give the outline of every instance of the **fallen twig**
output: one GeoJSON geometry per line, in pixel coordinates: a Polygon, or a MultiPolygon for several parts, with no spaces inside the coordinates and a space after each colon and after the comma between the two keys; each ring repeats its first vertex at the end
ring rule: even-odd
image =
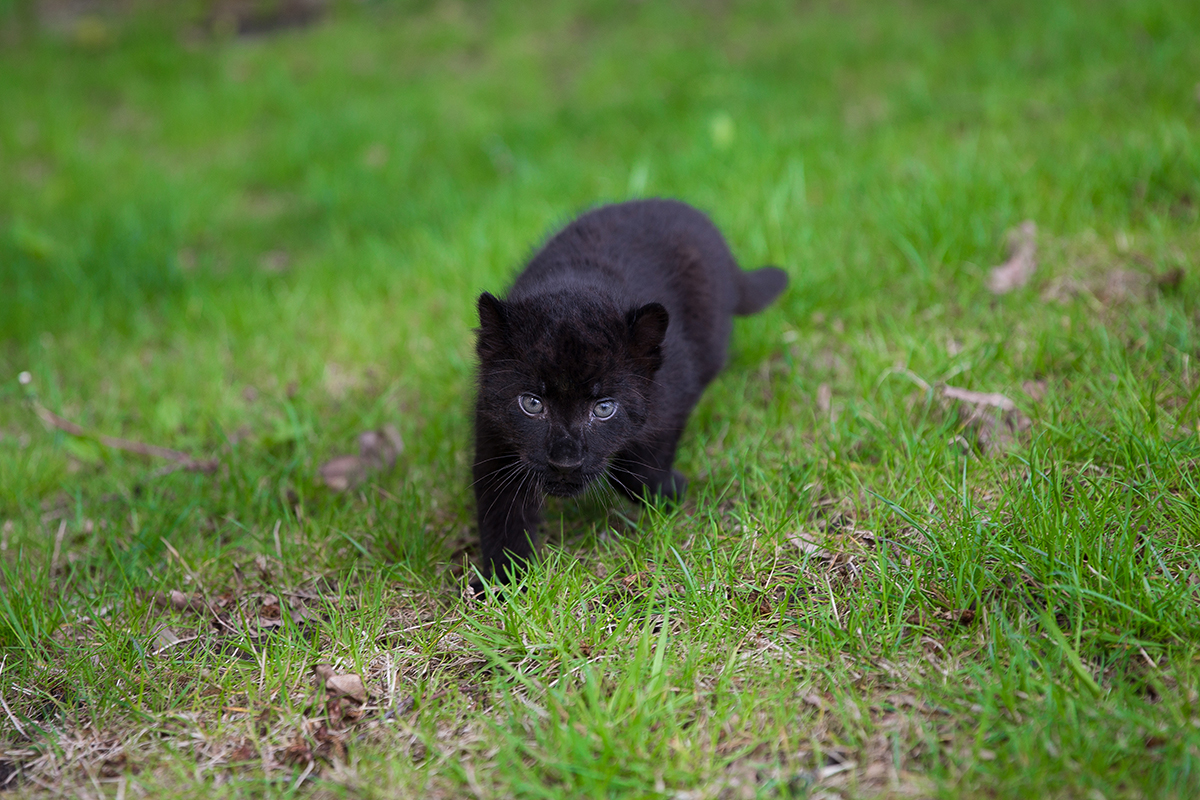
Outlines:
{"type": "Polygon", "coordinates": [[[951,399],[965,402],[978,407],[982,406],[996,408],[1006,412],[1016,409],[1015,403],[1007,397],[998,393],[982,393],[945,385],[941,388],[944,396],[951,399]]]}
{"type": "MultiPolygon", "coordinates": [[[[23,737],[28,738],[25,730],[11,710],[3,697],[3,691],[0,691],[0,704],[17,732],[23,737]]],[[[7,656],[5,655],[3,659],[0,659],[0,675],[2,675],[4,667],[6,663],[7,656]]]]}
{"type": "Polygon", "coordinates": [[[179,451],[115,437],[91,434],[79,425],[52,412],[34,400],[32,405],[39,418],[50,427],[77,436],[94,439],[107,447],[150,457],[156,457],[174,462],[175,468],[189,471],[209,473],[214,472],[220,464],[216,459],[197,459],[186,453],[179,451]]]}

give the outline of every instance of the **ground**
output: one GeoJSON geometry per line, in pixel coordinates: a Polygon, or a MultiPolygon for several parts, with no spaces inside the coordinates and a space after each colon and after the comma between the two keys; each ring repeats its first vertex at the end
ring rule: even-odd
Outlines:
{"type": "Polygon", "coordinates": [[[194,3],[42,3],[0,2],[0,789],[14,797],[974,797],[1184,798],[1200,795],[1200,437],[1200,282],[1200,5],[1185,2],[801,3],[194,3]],[[696,410],[679,452],[691,493],[681,508],[638,508],[604,495],[550,504],[543,557],[521,590],[471,603],[462,596],[476,552],[469,474],[474,297],[501,290],[544,236],[591,204],[642,196],[681,197],[710,213],[745,266],[784,265],[792,286],[772,309],[737,323],[731,362],[696,410]]]}

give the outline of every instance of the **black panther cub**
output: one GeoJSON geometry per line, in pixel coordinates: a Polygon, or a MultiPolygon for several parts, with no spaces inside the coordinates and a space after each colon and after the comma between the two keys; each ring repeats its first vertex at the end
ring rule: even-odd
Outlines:
{"type": "Polygon", "coordinates": [[[644,200],[601,207],[579,217],[551,239],[522,271],[504,301],[485,292],[478,299],[477,353],[479,361],[474,482],[485,575],[507,583],[533,554],[533,541],[545,495],[573,497],[604,476],[624,495],[638,499],[682,499],[688,481],[672,467],[678,440],[701,393],[724,365],[734,315],[747,315],[763,309],[785,289],[788,276],[776,266],[742,272],[718,230],[702,212],[675,200],[644,200]]]}

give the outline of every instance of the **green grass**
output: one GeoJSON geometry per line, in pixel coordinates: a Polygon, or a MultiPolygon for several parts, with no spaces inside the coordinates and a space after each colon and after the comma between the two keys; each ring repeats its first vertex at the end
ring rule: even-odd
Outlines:
{"type": "Polygon", "coordinates": [[[1191,797],[1200,794],[1200,403],[1197,260],[1200,255],[1200,7],[1184,2],[1141,2],[565,4],[348,4],[315,27],[244,39],[209,35],[185,13],[102,17],[36,30],[19,4],[0,4],[0,689],[0,783],[14,773],[15,795],[222,797],[1191,797]],[[696,410],[679,455],[692,492],[679,510],[590,502],[550,504],[544,558],[506,603],[462,600],[475,533],[469,483],[474,297],[501,289],[546,234],[589,205],[638,196],[677,196],[710,212],[744,265],[783,264],[793,285],[769,312],[738,322],[732,361],[696,410]],[[320,485],[318,465],[353,448],[357,433],[391,423],[407,442],[396,468],[343,495],[320,485]],[[43,426],[35,402],[93,431],[220,459],[215,474],[186,472],[43,426]],[[1028,287],[997,298],[985,288],[987,269],[1005,259],[1005,233],[1026,218],[1038,222],[1039,269],[1028,287]],[[942,398],[942,384],[1008,395],[1029,422],[1000,448],[979,441],[996,432],[942,398]],[[313,688],[313,664],[362,675],[371,699],[348,717],[313,688]]]}

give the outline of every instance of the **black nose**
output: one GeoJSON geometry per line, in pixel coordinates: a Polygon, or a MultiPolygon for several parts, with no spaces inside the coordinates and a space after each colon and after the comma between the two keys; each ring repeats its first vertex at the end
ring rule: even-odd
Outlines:
{"type": "Polygon", "coordinates": [[[577,470],[582,464],[582,458],[570,459],[553,459],[548,459],[548,465],[561,474],[565,476],[577,470]]]}

